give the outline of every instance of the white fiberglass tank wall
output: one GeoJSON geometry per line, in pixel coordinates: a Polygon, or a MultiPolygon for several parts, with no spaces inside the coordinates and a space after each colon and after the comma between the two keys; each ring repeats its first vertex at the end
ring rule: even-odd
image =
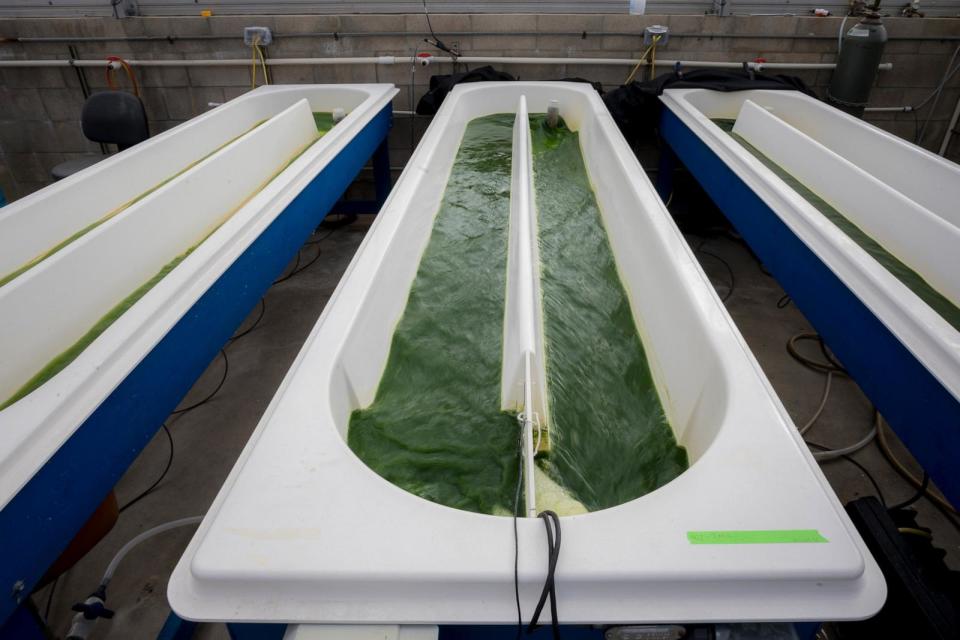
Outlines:
{"type": "Polygon", "coordinates": [[[264,86],[25,198],[0,210],[0,423],[5,436],[0,445],[0,503],[5,504],[151,350],[178,320],[364,127],[388,105],[396,90],[388,85],[312,86],[264,86]],[[349,114],[334,126],[330,114],[340,108],[349,114]]]}
{"type": "Polygon", "coordinates": [[[698,89],[667,90],[661,100],[719,156],[739,173],[784,222],[894,334],[952,396],[960,402],[960,349],[956,346],[960,324],[960,277],[960,166],[796,91],[748,91],[724,93],[698,89]]]}
{"type": "MultiPolygon", "coordinates": [[[[553,304],[562,281],[588,296],[595,281],[576,282],[576,271],[603,263],[623,295],[611,308],[587,305],[601,319],[617,318],[644,350],[646,367],[624,371],[623,360],[607,358],[606,368],[629,380],[645,373],[673,444],[690,462],[646,493],[593,504],[584,487],[565,487],[582,508],[563,518],[563,548],[556,573],[563,593],[561,622],[848,619],[870,616],[886,596],[881,575],[671,219],[595,92],[573,83],[514,83],[463,84],[448,96],[180,563],[167,591],[175,611],[191,619],[302,622],[512,623],[516,620],[513,585],[514,523],[518,479],[537,427],[503,409],[544,411],[537,462],[552,480],[565,433],[550,366],[571,364],[555,349],[563,339],[553,304]],[[359,421],[376,422],[380,408],[390,404],[405,411],[429,410],[462,418],[465,431],[480,429],[510,445],[505,455],[465,458],[457,448],[459,429],[425,458],[389,449],[389,436],[356,443],[359,421]],[[585,247],[606,246],[610,259],[562,258],[566,239],[549,214],[561,205],[546,178],[580,183],[580,207],[596,220],[585,247]],[[392,469],[425,469],[430,464],[460,463],[449,484],[407,484],[373,462],[378,454],[393,459],[392,469]],[[466,407],[432,402],[437,388],[470,383],[476,377],[490,396],[466,407]],[[551,100],[558,100],[568,133],[558,137],[540,124],[551,100]],[[541,355],[545,358],[546,407],[532,399],[541,355]],[[529,127],[532,180],[514,166],[523,158],[524,124],[529,127]],[[471,495],[470,474],[495,489],[471,495]],[[530,268],[537,277],[521,288],[514,278],[530,268]],[[533,317],[532,340],[513,333],[533,317]],[[393,368],[391,360],[401,356],[412,366],[393,368]],[[512,192],[525,182],[533,198],[512,192]],[[506,352],[518,344],[526,362],[506,352]],[[433,324],[411,323],[432,314],[433,324]]],[[[545,554],[542,522],[522,517],[517,525],[521,608],[529,615],[542,586],[545,554]]],[[[405,437],[423,421],[387,418],[368,432],[405,437]]],[[[631,481],[633,451],[611,451],[602,460],[631,481]]],[[[619,401],[587,407],[586,415],[617,411],[619,401]]]]}

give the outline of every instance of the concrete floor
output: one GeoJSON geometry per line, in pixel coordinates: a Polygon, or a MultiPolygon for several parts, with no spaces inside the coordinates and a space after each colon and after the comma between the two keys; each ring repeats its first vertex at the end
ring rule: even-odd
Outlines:
{"type": "MultiPolygon", "coordinates": [[[[316,263],[267,292],[263,317],[256,329],[226,347],[230,371],[221,390],[205,405],[167,421],[175,444],[175,457],[168,475],[153,493],[122,514],[114,530],[57,583],[48,620],[55,635],[65,637],[72,615],[69,606],[84,599],[96,586],[108,562],[121,545],[145,529],[170,520],[205,513],[364,236],[367,227],[363,220],[334,233],[320,243],[302,248],[304,263],[312,259],[318,246],[322,254],[316,263]]],[[[701,249],[696,254],[722,297],[730,291],[730,274],[721,259],[730,265],[736,285],[726,305],[793,419],[798,425],[806,422],[820,402],[825,377],[801,366],[786,353],[785,343],[791,335],[812,329],[793,304],[777,308],[783,292],[744,246],[727,234],[706,238],[689,235],[690,245],[701,249]]],[[[98,622],[93,638],[150,638],[156,635],[169,613],[164,591],[171,572],[193,532],[193,526],[159,535],[134,550],[121,565],[109,589],[108,605],[117,611],[114,620],[98,622]]],[[[872,407],[852,380],[838,378],[822,416],[807,436],[828,446],[843,446],[859,439],[870,428],[872,407]]],[[[168,439],[159,432],[116,487],[121,505],[151,484],[163,469],[169,454],[168,439]]],[[[915,492],[885,461],[875,443],[854,455],[878,481],[888,501],[896,502],[915,492]]],[[[946,550],[950,567],[960,567],[960,533],[924,499],[916,505],[919,524],[933,530],[938,546],[946,550]]],[[[875,492],[867,479],[856,467],[842,460],[824,464],[824,471],[842,502],[875,492]]],[[[224,362],[218,355],[180,406],[202,399],[215,387],[223,374],[224,362]]],[[[202,625],[198,638],[226,638],[225,626],[218,624],[202,625]]],[[[34,595],[40,611],[44,611],[49,593],[49,587],[34,595]]],[[[260,312],[256,308],[243,326],[249,326],[260,312]]],[[[896,441],[895,445],[904,460],[912,460],[896,441]]]]}

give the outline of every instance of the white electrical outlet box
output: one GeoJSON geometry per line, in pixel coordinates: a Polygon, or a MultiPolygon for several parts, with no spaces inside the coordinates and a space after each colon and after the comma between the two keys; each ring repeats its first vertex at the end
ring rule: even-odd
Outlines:
{"type": "Polygon", "coordinates": [[[243,37],[245,45],[252,46],[255,44],[264,45],[269,45],[272,41],[272,33],[269,27],[255,26],[244,27],[243,37]]]}
{"type": "Polygon", "coordinates": [[[648,25],[644,31],[644,45],[650,45],[655,37],[659,36],[658,44],[662,46],[668,43],[669,37],[669,29],[666,25],[648,25]]]}

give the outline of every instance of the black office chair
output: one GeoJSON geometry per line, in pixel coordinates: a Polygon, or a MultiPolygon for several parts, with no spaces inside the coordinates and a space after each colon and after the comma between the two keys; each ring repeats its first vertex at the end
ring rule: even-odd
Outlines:
{"type": "MultiPolygon", "coordinates": [[[[94,142],[114,144],[122,151],[148,138],[149,133],[145,109],[140,99],[131,93],[116,91],[105,91],[91,95],[84,104],[81,115],[81,127],[85,137],[94,142]]],[[[60,180],[95,164],[104,159],[105,155],[94,155],[58,164],[51,170],[51,175],[54,180],[60,180]]]]}

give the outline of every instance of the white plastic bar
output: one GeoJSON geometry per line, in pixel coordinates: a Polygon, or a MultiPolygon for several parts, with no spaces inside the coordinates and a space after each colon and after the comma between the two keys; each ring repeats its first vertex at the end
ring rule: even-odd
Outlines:
{"type": "Polygon", "coordinates": [[[304,98],[161,187],[0,288],[0,382],[0,398],[5,400],[56,356],[80,339],[103,315],[153,277],[173,259],[197,244],[226,220],[294,157],[316,138],[317,133],[309,103],[304,98]]]}
{"type": "Polygon", "coordinates": [[[505,308],[503,365],[501,396],[503,409],[519,409],[522,420],[522,444],[523,448],[526,514],[531,517],[536,517],[534,470],[535,453],[533,427],[535,419],[541,424],[545,421],[544,373],[539,300],[539,281],[534,204],[531,143],[526,96],[521,96],[517,106],[513,134],[507,297],[505,308]]]}
{"type": "Polygon", "coordinates": [[[921,274],[933,287],[956,303],[960,300],[960,283],[955,276],[960,270],[960,254],[955,249],[960,243],[960,229],[897,190],[881,181],[750,100],[743,103],[733,131],[741,136],[812,191],[822,198],[885,248],[921,274]]]}

